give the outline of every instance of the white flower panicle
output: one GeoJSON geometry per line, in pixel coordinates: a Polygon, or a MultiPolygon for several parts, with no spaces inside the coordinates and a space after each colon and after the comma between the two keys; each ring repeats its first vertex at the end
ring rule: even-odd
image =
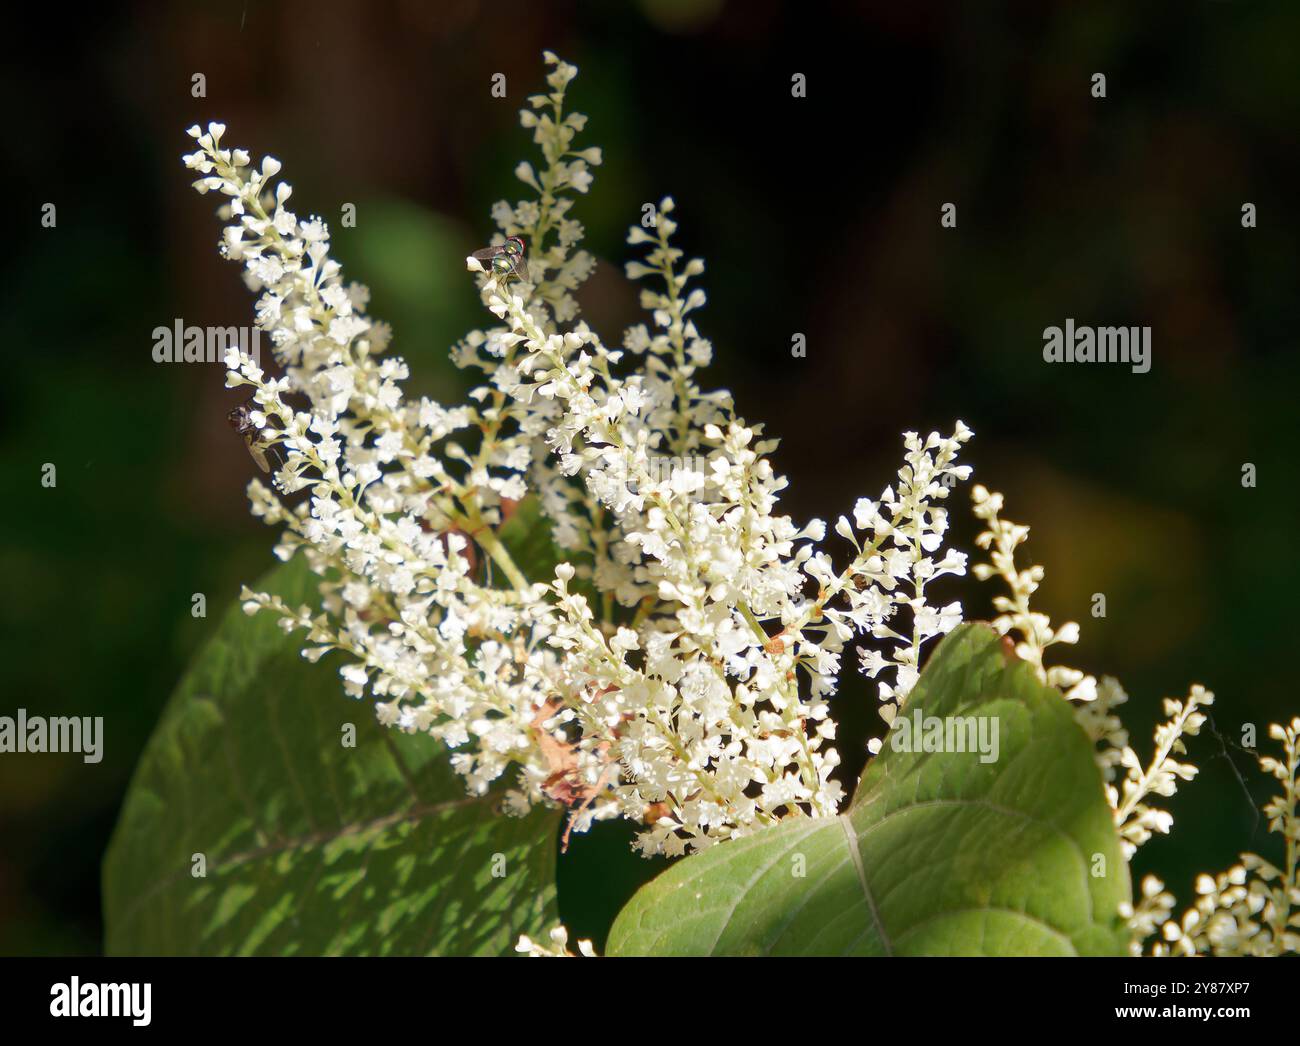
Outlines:
{"type": "MultiPolygon", "coordinates": [[[[1281,743],[1283,757],[1259,756],[1260,767],[1282,785],[1282,795],[1273,797],[1263,808],[1270,831],[1283,836],[1283,864],[1279,866],[1254,853],[1241,854],[1241,863],[1218,876],[1200,875],[1196,883],[1197,901],[1179,920],[1163,922],[1160,939],[1152,946],[1152,955],[1225,955],[1275,956],[1300,954],[1300,717],[1286,725],[1272,724],[1269,737],[1281,743]]],[[[1163,891],[1163,883],[1149,875],[1143,885],[1143,893],[1160,899],[1138,926],[1140,931],[1136,947],[1140,949],[1141,939],[1153,934],[1160,913],[1167,917],[1173,906],[1173,898],[1163,891]]]]}
{"type": "MultiPolygon", "coordinates": [[[[1078,626],[1071,623],[1054,630],[1048,617],[1030,609],[1030,599],[1045,575],[1040,566],[1017,567],[1014,553],[1027,538],[1030,528],[1001,519],[1003,497],[978,485],[973,488],[974,512],[989,527],[976,541],[991,552],[991,562],[972,565],[972,571],[979,579],[1003,578],[1012,595],[995,597],[997,631],[1016,638],[1015,652],[1045,681],[1062,689],[1076,704],[1076,718],[1094,744],[1123,853],[1128,860],[1154,833],[1169,833],[1173,820],[1168,811],[1149,805],[1149,796],[1173,796],[1180,781],[1191,781],[1198,768],[1175,757],[1187,754],[1183,738],[1197,735],[1208,718],[1203,710],[1214,703],[1214,694],[1195,684],[1185,700],[1164,699],[1165,721],[1155,728],[1155,753],[1145,767],[1130,744],[1128,734],[1114,710],[1129,699],[1117,680],[1104,676],[1099,683],[1077,670],[1043,666],[1043,653],[1051,644],[1078,642],[1078,626]]],[[[1283,784],[1283,793],[1264,806],[1270,829],[1285,838],[1285,856],[1281,868],[1255,854],[1243,854],[1241,863],[1222,874],[1197,878],[1197,903],[1176,922],[1169,919],[1176,901],[1156,876],[1144,877],[1136,903],[1120,906],[1131,933],[1130,953],[1141,956],[1147,941],[1161,934],[1146,954],[1282,955],[1300,953],[1300,722],[1299,717],[1286,726],[1272,725],[1269,736],[1282,743],[1284,758],[1260,756],[1261,767],[1283,784]]]]}
{"type": "MultiPolygon", "coordinates": [[[[1118,914],[1126,921],[1130,935],[1128,950],[1131,956],[1143,956],[1146,943],[1169,917],[1175,904],[1175,898],[1165,890],[1163,882],[1157,876],[1147,875],[1142,880],[1139,897],[1136,903],[1121,902],[1118,914]]],[[[1163,951],[1163,946],[1156,946],[1156,950],[1163,951]]]]}
{"type": "Polygon", "coordinates": [[[627,239],[646,253],[626,267],[650,316],[611,351],[579,317],[574,292],[594,267],[570,204],[589,187],[601,152],[574,145],[586,120],[563,107],[575,68],[547,53],[549,92],[532,97],[521,116],[543,158],[515,170],[533,198],[492,208],[501,236],[525,240],[523,271],[497,272],[467,259],[497,326],[470,332],[453,350],[454,361],[485,376],[462,406],[403,396],[404,361],[386,354],[391,332],[365,315],[366,289],[343,281],[324,221],[295,215],[277,162],[224,146],[222,125],[190,129],[199,149],[184,159],[200,176],[195,188],[225,196],[223,255],[242,264],[282,374],[274,378],[238,350],[227,354],[228,386],[250,386],[259,438],[282,453],[274,490],[255,480],[249,487],[253,513],[282,531],[277,556],[301,555],[321,580],[320,612],[245,590],[245,610],[277,613],[284,628],[306,632],[306,657],[341,651],[344,691],[373,699],[381,722],[443,741],[471,793],[482,794],[504,778],[509,813],[548,803],[569,809],[568,835],[599,818],[625,816],[643,825],[637,846],[648,855],[688,853],[790,817],[834,816],[843,795],[829,709],[844,646],[859,637],[880,647],[862,659],[892,709],[914,685],[924,644],[961,621],[959,604],[930,605],[929,585],[965,569],[965,555],[944,550],[947,489],[970,472],[954,460],[971,431],[959,423],[952,437],[907,435],[898,482],[834,527],[854,551],[842,570],[818,547],[827,529],[818,519],[801,526],[777,510],[786,482],[769,461],[777,443],[736,415],[730,395],[697,384],[713,348],[696,326],[704,265],[672,246],[674,201],[664,198],[647,226],[634,226],[627,239]],[[538,506],[565,561],[548,577],[530,577],[501,539],[500,529],[522,502],[538,506]]]}
{"type": "Polygon", "coordinates": [[[1150,795],[1171,796],[1177,791],[1177,781],[1190,781],[1198,772],[1196,765],[1176,760],[1173,756],[1187,754],[1183,737],[1197,735],[1207,716],[1199,710],[1214,703],[1214,694],[1197,684],[1191,688],[1186,702],[1170,698],[1164,699],[1164,713],[1168,720],[1155,728],[1155,753],[1145,768],[1133,749],[1127,746],[1121,749],[1118,762],[1126,771],[1118,789],[1111,783],[1106,786],[1107,797],[1115,813],[1115,821],[1126,857],[1131,857],[1136,848],[1146,842],[1154,832],[1169,833],[1174,818],[1167,811],[1150,806],[1146,801],[1150,795]]]}
{"type": "MultiPolygon", "coordinates": [[[[942,548],[948,525],[947,510],[940,504],[954,484],[969,477],[970,467],[954,463],[961,447],[973,432],[959,421],[951,438],[932,433],[923,441],[914,431],[904,434],[905,464],[898,472],[896,487],[886,487],[878,501],[859,499],[854,507],[852,522],[841,516],[834,530],[853,545],[856,553],[847,572],[836,578],[826,557],[814,557],[807,571],[820,583],[819,606],[843,592],[849,605],[843,609],[826,606],[822,648],[833,653],[857,631],[886,642],[884,649],[864,648],[860,654],[860,667],[869,678],[879,678],[884,671],[893,675],[880,681],[881,715],[889,725],[919,677],[921,648],[926,641],[949,632],[963,619],[959,601],[935,608],[926,601],[926,588],[944,574],[965,575],[967,554],[942,548]]],[[[871,742],[873,752],[879,750],[880,740],[871,742]]]]}
{"type": "MultiPolygon", "coordinates": [[[[494,325],[470,332],[452,348],[453,361],[484,376],[460,406],[404,396],[405,362],[387,353],[392,332],[366,315],[367,289],[344,280],[322,219],[295,214],[277,161],[223,146],[224,125],[191,128],[196,190],[223,196],[221,254],[242,264],[280,374],[272,376],[236,348],[226,355],[228,387],[249,386],[258,445],[278,449],[274,489],[254,479],[248,489],[253,514],[280,530],[277,557],[301,556],[320,579],[319,611],[244,589],[244,610],[277,614],[281,627],[306,633],[304,657],[339,651],[344,692],[373,700],[380,722],[440,740],[472,795],[500,786],[506,812],[521,815],[539,803],[568,809],[568,833],[619,815],[641,825],[636,846],[646,854],[687,854],[789,818],[835,816],[843,797],[831,710],[845,646],[859,641],[860,670],[878,682],[881,716],[890,723],[916,683],[927,644],[961,623],[962,605],[933,598],[936,581],[966,572],[967,556],[946,547],[948,490],[971,474],[956,458],[973,433],[958,420],[951,435],[905,433],[903,467],[878,499],[861,498],[832,528],[852,549],[838,567],[825,549],[826,523],[799,524],[777,510],[786,482],[770,461],[778,443],[737,414],[730,395],[698,384],[714,350],[696,325],[704,264],[673,245],[675,203],[668,197],[627,238],[645,254],[626,264],[649,320],[630,327],[613,350],[580,318],[575,292],[595,267],[571,208],[602,161],[600,149],[575,147],[586,117],[565,111],[566,91],[578,70],[546,52],[548,92],[530,97],[520,117],[542,155],[514,172],[532,196],[491,209],[500,237],[523,240],[522,264],[485,267],[466,259],[494,325]],[[514,558],[501,531],[515,512],[541,514],[562,560],[548,577],[514,558]]],[[[1114,709],[1128,699],[1117,681],[1043,663],[1047,648],[1079,639],[1076,623],[1058,628],[1029,606],[1044,571],[1014,562],[1029,529],[1001,519],[1002,497],[976,485],[972,497],[990,562],[972,566],[977,578],[1003,578],[994,625],[1044,682],[1062,689],[1095,746],[1126,857],[1172,819],[1146,802],[1194,776],[1181,738],[1198,733],[1214,695],[1195,686],[1185,702],[1169,700],[1150,764],[1142,766],[1114,709]]],[[[1282,868],[1253,855],[1217,880],[1205,877],[1195,910],[1169,923],[1173,900],[1153,878],[1125,914],[1139,943],[1163,925],[1163,951],[1263,953],[1298,950],[1297,721],[1273,730],[1287,756],[1261,761],[1285,789],[1265,810],[1287,844],[1282,868]]],[[[545,945],[521,937],[517,950],[531,955],[570,955],[567,930],[556,926],[545,945]]]]}
{"type": "MultiPolygon", "coordinates": [[[[1076,644],[1081,630],[1074,621],[1053,629],[1049,616],[1033,610],[1029,603],[1044,577],[1044,568],[1031,563],[1022,570],[1016,562],[1016,552],[1027,539],[1031,528],[1001,518],[1004,497],[977,484],[972,489],[973,512],[988,528],[975,539],[978,546],[990,551],[990,562],[971,566],[977,579],[1001,578],[1012,594],[994,596],[994,607],[1000,614],[992,623],[999,633],[1014,637],[1016,655],[1030,664],[1043,682],[1061,689],[1066,698],[1076,702],[1075,717],[1096,747],[1095,755],[1106,783],[1105,789],[1126,859],[1155,832],[1169,833],[1173,816],[1145,802],[1150,795],[1173,796],[1179,780],[1192,780],[1198,768],[1172,757],[1185,754],[1183,736],[1195,736],[1207,717],[1199,710],[1213,703],[1214,695],[1200,686],[1193,686],[1186,702],[1166,698],[1164,708],[1168,720],[1155,730],[1156,752],[1146,768],[1128,742],[1128,734],[1114,709],[1129,699],[1116,679],[1104,676],[1100,682],[1076,669],[1043,664],[1047,648],[1059,643],[1076,644]],[[1120,766],[1126,773],[1118,788],[1112,783],[1120,766]]],[[[1144,899],[1151,902],[1134,916],[1141,924],[1150,921],[1152,898],[1144,899]]]]}
{"type": "Polygon", "coordinates": [[[1031,664],[1044,683],[1060,688],[1070,700],[1091,701],[1096,694],[1096,680],[1075,669],[1059,666],[1045,667],[1044,653],[1051,645],[1078,643],[1079,625],[1069,621],[1059,629],[1053,629],[1048,615],[1030,609],[1030,599],[1037,590],[1045,574],[1041,566],[1030,564],[1021,571],[1015,561],[1016,550],[1028,537],[1031,528],[999,518],[1004,502],[1003,494],[990,492],[978,483],[972,490],[973,512],[988,528],[976,538],[976,545],[990,552],[990,562],[973,565],[972,571],[978,579],[985,580],[996,575],[1005,582],[1011,594],[994,596],[993,605],[1000,615],[991,623],[1000,634],[1015,636],[1015,655],[1031,664]]]}

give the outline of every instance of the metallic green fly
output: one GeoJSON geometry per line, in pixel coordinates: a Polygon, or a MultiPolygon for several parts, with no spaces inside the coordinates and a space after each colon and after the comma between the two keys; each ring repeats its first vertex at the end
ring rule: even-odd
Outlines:
{"type": "Polygon", "coordinates": [[[526,249],[524,240],[517,236],[507,238],[502,244],[475,251],[472,256],[498,277],[514,276],[521,280],[527,279],[527,270],[524,258],[526,249]]]}

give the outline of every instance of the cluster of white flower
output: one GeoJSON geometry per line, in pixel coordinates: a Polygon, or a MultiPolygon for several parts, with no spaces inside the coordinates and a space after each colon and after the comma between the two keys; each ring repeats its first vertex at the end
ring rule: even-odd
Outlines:
{"type": "Polygon", "coordinates": [[[561,477],[582,477],[589,512],[573,513],[582,495],[544,488],[544,503],[567,515],[556,538],[562,544],[600,519],[609,536],[579,547],[597,557],[588,581],[633,614],[627,624],[608,621],[572,583],[576,566],[562,563],[552,589],[558,620],[551,644],[563,650],[560,718],[579,727],[573,755],[592,769],[583,778],[588,788],[610,782],[621,813],[649,824],[638,843],[646,853],[678,854],[792,816],[833,816],[844,792],[831,775],[838,762],[827,699],[834,691],[842,646],[858,632],[904,642],[894,696],[904,695],[914,679],[920,644],[961,620],[958,604],[935,611],[924,602],[924,586],[939,575],[964,571],[964,557],[951,553],[936,561],[947,519],[932,503],[948,493],[943,480],[968,474],[952,460],[970,431],[959,424],[954,438],[907,436],[908,462],[900,474],[899,494],[886,490],[881,506],[861,501],[854,515],[873,539],[860,543],[846,519],[835,527],[858,551],[849,567],[838,575],[814,544],[826,535],[820,520],[801,528],[772,511],[785,484],[765,456],[774,448],[734,414],[726,397],[701,393],[691,377],[709,351],[688,315],[705,302],[701,290],[683,291],[703,265],[695,260],[678,269],[681,254],[670,245],[672,200],[663,200],[655,213],[655,239],[635,227],[629,241],[654,244],[646,263],[632,266],[630,276],[659,275],[667,290],[644,295],[660,334],[634,327],[624,342],[653,363],[622,378],[616,369],[625,353],[609,350],[585,323],[563,334],[549,333],[531,310],[531,295],[512,292],[508,274],[492,274],[483,285],[490,310],[509,324],[501,339],[513,349],[511,399],[555,404],[545,436],[561,477]],[[905,635],[886,624],[900,604],[911,608],[911,628],[905,635]],[[700,464],[664,472],[653,460],[663,452],[700,464]],[[801,693],[799,668],[809,677],[808,694],[801,693]]]}
{"type": "MultiPolygon", "coordinates": [[[[575,292],[595,267],[570,208],[602,160],[599,148],[573,148],[586,118],[563,109],[574,68],[548,53],[548,87],[520,115],[544,158],[515,172],[536,197],[492,208],[501,235],[528,245],[520,264],[478,271],[481,299],[500,325],[471,332],[452,349],[458,366],[482,371],[484,380],[459,407],[403,397],[404,361],[386,354],[391,331],[366,316],[367,290],[343,281],[322,219],[295,215],[277,161],[222,146],[223,125],[192,128],[197,190],[224,195],[222,254],[242,264],[282,375],[272,378],[238,349],[227,354],[228,386],[250,386],[260,443],[280,450],[274,490],[255,479],[248,488],[254,514],[282,531],[277,556],[301,555],[320,578],[319,612],[245,589],[245,610],[276,613],[283,628],[307,632],[305,657],[341,650],[344,691],[373,698],[381,722],[438,738],[475,795],[506,778],[506,810],[521,814],[540,802],[569,808],[569,833],[604,817],[625,816],[643,825],[637,844],[644,853],[683,854],[791,817],[835,815],[842,798],[830,708],[845,646],[862,638],[861,671],[878,680],[882,717],[890,723],[918,679],[923,645],[962,621],[960,604],[932,605],[929,585],[966,570],[966,555],[945,548],[947,491],[971,471],[956,460],[971,431],[958,421],[952,436],[904,434],[905,464],[877,500],[861,499],[832,529],[854,549],[841,569],[823,549],[825,523],[798,524],[775,510],[786,483],[769,461],[777,444],[737,415],[728,392],[702,390],[695,378],[713,355],[692,316],[706,301],[696,282],[705,267],[672,245],[674,201],[665,198],[627,237],[647,254],[626,266],[652,322],[633,326],[613,351],[580,318],[575,292]],[[527,498],[546,519],[562,561],[550,576],[529,576],[502,539],[501,528],[527,498]]],[[[1003,497],[976,485],[973,511],[988,527],[976,542],[991,555],[972,572],[1007,582],[994,624],[1045,682],[1062,689],[1094,744],[1126,857],[1173,818],[1146,802],[1194,776],[1181,738],[1198,733],[1214,695],[1195,686],[1186,701],[1167,700],[1152,762],[1143,768],[1114,709],[1128,699],[1117,681],[1043,663],[1048,646],[1078,642],[1077,624],[1056,628],[1029,604],[1044,570],[1014,562],[1029,528],[1000,519],[1003,497]]],[[[1287,844],[1282,868],[1250,853],[1230,872],[1198,882],[1199,902],[1178,923],[1168,921],[1174,900],[1153,876],[1126,912],[1136,944],[1163,928],[1156,952],[1270,954],[1300,950],[1300,718],[1273,731],[1287,757],[1260,761],[1285,789],[1265,810],[1287,844]]],[[[544,945],[522,937],[518,950],[532,955],[571,955],[563,926],[544,945]]]]}
{"type": "Polygon", "coordinates": [[[1045,574],[1044,567],[1031,563],[1021,571],[1015,561],[1016,550],[1028,537],[1030,530],[1028,526],[1001,519],[999,515],[1004,505],[1004,496],[977,484],[972,489],[973,512],[988,528],[977,537],[976,544],[990,552],[990,562],[973,565],[972,572],[981,581],[997,575],[1006,582],[1011,594],[994,596],[993,604],[999,615],[992,623],[1001,635],[1016,635],[1015,654],[1030,663],[1044,682],[1061,689],[1070,700],[1091,702],[1096,694],[1096,680],[1075,669],[1062,666],[1045,667],[1044,653],[1052,644],[1077,644],[1080,632],[1077,622],[1067,622],[1058,629],[1053,628],[1048,615],[1030,609],[1030,599],[1037,590],[1045,574]]]}
{"type": "Polygon", "coordinates": [[[1186,755],[1184,737],[1197,735],[1207,716],[1199,710],[1214,703],[1214,694],[1201,686],[1193,685],[1185,702],[1166,697],[1163,708],[1167,721],[1155,727],[1155,751],[1149,764],[1144,768],[1134,749],[1126,746],[1119,750],[1118,763],[1125,768],[1125,776],[1118,789],[1108,782],[1106,789],[1125,854],[1129,857],[1156,832],[1168,834],[1174,818],[1165,810],[1150,806],[1146,801],[1150,795],[1171,796],[1177,791],[1178,781],[1191,781],[1198,772],[1197,766],[1176,760],[1173,755],[1186,755]]]}
{"type": "Polygon", "coordinates": [[[1267,956],[1300,954],[1300,716],[1287,725],[1271,724],[1269,736],[1282,744],[1283,758],[1259,756],[1260,767],[1282,784],[1283,794],[1272,798],[1263,808],[1270,830],[1284,837],[1284,859],[1281,867],[1254,853],[1241,854],[1241,863],[1216,876],[1202,875],[1196,879],[1196,904],[1177,921],[1166,921],[1175,901],[1156,877],[1147,875],[1142,886],[1143,902],[1131,923],[1138,932],[1134,950],[1160,926],[1162,939],[1154,944],[1151,955],[1236,955],[1267,956]]]}
{"type": "MultiPolygon", "coordinates": [[[[962,606],[956,601],[937,608],[926,602],[926,586],[945,574],[964,575],[967,554],[942,548],[948,525],[947,510],[938,504],[956,483],[969,477],[971,469],[954,463],[960,447],[973,434],[960,420],[950,439],[932,432],[924,443],[914,431],[904,434],[905,464],[897,474],[897,491],[887,486],[877,503],[863,498],[855,504],[853,524],[841,516],[835,531],[854,545],[856,556],[842,578],[836,578],[826,557],[815,557],[808,570],[823,587],[819,599],[822,604],[842,591],[847,594],[848,610],[824,609],[828,624],[822,646],[834,650],[858,631],[889,643],[884,650],[865,646],[860,655],[862,671],[872,679],[891,669],[894,682],[880,681],[881,715],[889,725],[919,677],[921,644],[951,631],[962,619],[962,606]]],[[[869,747],[876,753],[882,743],[874,738],[869,747]]]]}
{"type": "Polygon", "coordinates": [[[558,925],[548,932],[549,946],[533,940],[527,935],[521,935],[515,947],[515,952],[531,957],[596,957],[592,942],[586,938],[577,941],[578,952],[574,953],[568,949],[569,931],[562,925],[558,925]]]}
{"type": "MultiPolygon", "coordinates": [[[[1038,676],[1076,702],[1076,719],[1097,747],[1096,756],[1105,780],[1105,790],[1126,860],[1156,832],[1169,833],[1173,822],[1171,814],[1146,802],[1151,795],[1172,796],[1179,782],[1193,780],[1198,768],[1173,757],[1187,754],[1183,738],[1196,735],[1208,718],[1202,710],[1214,703],[1214,694],[1194,684],[1186,700],[1164,699],[1165,722],[1155,728],[1155,753],[1145,768],[1128,741],[1128,734],[1114,709],[1129,699],[1116,679],[1104,676],[1099,682],[1074,669],[1043,666],[1043,653],[1050,644],[1078,642],[1079,629],[1073,622],[1054,630],[1048,617],[1030,609],[1030,599],[1045,574],[1040,566],[1017,567],[1014,553],[1029,535],[1029,528],[1000,518],[1004,498],[978,485],[972,489],[975,513],[989,528],[976,539],[980,547],[991,550],[991,562],[971,566],[978,578],[1001,577],[1012,595],[995,597],[996,629],[1015,638],[1017,655],[1034,666],[1038,676]],[[1117,788],[1114,782],[1121,766],[1125,772],[1117,788]]],[[[1279,955],[1300,952],[1300,721],[1299,717],[1286,727],[1272,725],[1269,735],[1283,743],[1284,759],[1260,756],[1261,767],[1282,783],[1284,794],[1264,805],[1270,828],[1285,837],[1285,859],[1281,868],[1254,854],[1242,854],[1242,863],[1215,877],[1201,875],[1197,882],[1198,901],[1178,922],[1168,920],[1176,902],[1156,876],[1144,877],[1137,901],[1121,910],[1131,932],[1131,953],[1141,955],[1146,941],[1160,931],[1161,937],[1149,954],[1279,955]]]]}
{"type": "MultiPolygon", "coordinates": [[[[1074,621],[1053,629],[1049,616],[1031,609],[1030,600],[1044,578],[1045,569],[1032,563],[1020,570],[1015,553],[1028,537],[1031,528],[1000,518],[1004,497],[977,484],[972,488],[973,512],[988,528],[976,538],[979,547],[990,550],[990,562],[975,564],[971,570],[978,579],[1002,578],[1012,595],[993,598],[999,615],[992,623],[1001,634],[1015,637],[1015,654],[1032,665],[1043,682],[1061,689],[1066,698],[1076,703],[1075,717],[1096,746],[1095,757],[1102,770],[1107,794],[1126,859],[1155,832],[1169,833],[1173,816],[1145,802],[1150,795],[1172,796],[1179,780],[1192,780],[1198,769],[1190,763],[1176,761],[1172,756],[1185,754],[1183,736],[1195,736],[1207,717],[1199,710],[1213,703],[1214,694],[1194,684],[1185,703],[1168,697],[1163,704],[1167,720],[1155,729],[1155,754],[1145,769],[1128,741],[1128,734],[1114,709],[1129,699],[1118,680],[1106,676],[1100,681],[1074,668],[1044,665],[1044,651],[1055,643],[1076,644],[1081,630],[1074,621]],[[1118,789],[1113,782],[1121,765],[1126,773],[1118,789]]],[[[1138,919],[1147,917],[1144,908],[1138,919]]]]}
{"type": "Polygon", "coordinates": [[[640,297],[653,322],[628,329],[620,349],[610,351],[579,317],[574,292],[594,267],[571,213],[572,194],[587,191],[600,150],[573,148],[585,118],[564,112],[565,90],[577,70],[547,53],[549,92],[532,97],[521,115],[545,161],[515,170],[537,198],[492,209],[502,235],[527,244],[522,273],[477,270],[482,301],[503,325],[470,333],[452,351],[456,362],[486,375],[468,404],[453,407],[403,397],[404,362],[386,355],[390,331],[363,315],[368,292],[342,281],[323,220],[294,215],[275,159],[253,168],[247,152],[222,146],[220,124],[190,129],[199,149],[184,159],[200,176],[195,188],[225,195],[223,255],[242,263],[283,376],[272,378],[238,350],[227,355],[228,386],[251,386],[260,438],[283,453],[274,491],[256,480],[249,486],[253,512],[282,531],[278,556],[302,555],[322,580],[320,613],[245,590],[245,609],[276,612],[286,629],[306,629],[309,657],[339,649],[350,659],[340,671],[348,694],[374,697],[381,721],[441,739],[475,794],[507,775],[512,813],[546,802],[570,808],[570,829],[582,830],[595,818],[626,816],[645,825],[637,843],[646,854],[692,851],[788,817],[835,815],[842,796],[829,707],[844,645],[859,636],[885,644],[862,655],[867,674],[893,673],[880,687],[887,717],[916,681],[922,644],[961,621],[960,605],[930,606],[926,588],[941,575],[964,573],[965,556],[942,549],[948,518],[938,503],[969,470],[954,459],[971,432],[959,422],[952,437],[906,435],[906,464],[878,501],[862,500],[834,529],[855,547],[850,564],[838,572],[818,545],[826,536],[821,520],[800,526],[775,510],[785,482],[768,460],[777,443],[736,415],[727,392],[703,392],[694,379],[713,353],[692,318],[706,298],[694,282],[704,268],[671,245],[673,202],[666,198],[627,239],[649,249],[627,276],[653,278],[640,297]],[[529,577],[500,538],[501,526],[524,498],[535,498],[566,561],[549,577],[529,577]],[[484,558],[501,570],[496,585],[483,570],[484,558]]]}

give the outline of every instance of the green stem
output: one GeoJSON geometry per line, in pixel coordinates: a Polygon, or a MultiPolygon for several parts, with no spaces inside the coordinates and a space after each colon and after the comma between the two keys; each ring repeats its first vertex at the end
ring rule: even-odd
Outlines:
{"type": "Polygon", "coordinates": [[[517,592],[523,594],[530,586],[526,577],[514,562],[508,551],[498,538],[493,530],[480,519],[469,521],[477,527],[470,532],[472,537],[502,570],[517,592]]]}

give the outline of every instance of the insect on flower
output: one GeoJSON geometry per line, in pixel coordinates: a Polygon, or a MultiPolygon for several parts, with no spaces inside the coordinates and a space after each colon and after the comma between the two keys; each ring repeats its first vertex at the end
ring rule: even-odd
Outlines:
{"type": "Polygon", "coordinates": [[[499,278],[506,278],[512,275],[521,280],[527,279],[527,271],[524,259],[526,247],[523,239],[517,236],[513,236],[506,239],[504,243],[475,251],[471,256],[481,263],[499,278]]]}
{"type": "Polygon", "coordinates": [[[259,427],[252,421],[252,416],[257,408],[255,399],[251,398],[227,414],[227,421],[243,439],[252,458],[263,472],[270,473],[270,463],[267,456],[268,452],[275,458],[278,464],[282,464],[278,451],[275,446],[261,439],[259,427]]]}
{"type": "Polygon", "coordinates": [[[580,816],[595,800],[608,785],[611,774],[616,772],[617,762],[610,754],[611,744],[607,741],[600,744],[600,753],[604,763],[599,778],[594,785],[585,782],[581,774],[574,744],[555,738],[546,728],[546,722],[561,711],[564,703],[557,698],[552,698],[541,706],[530,724],[530,729],[535,733],[544,759],[550,772],[543,786],[544,794],[569,808],[570,814],[561,839],[561,853],[567,852],[570,836],[580,816]]]}

